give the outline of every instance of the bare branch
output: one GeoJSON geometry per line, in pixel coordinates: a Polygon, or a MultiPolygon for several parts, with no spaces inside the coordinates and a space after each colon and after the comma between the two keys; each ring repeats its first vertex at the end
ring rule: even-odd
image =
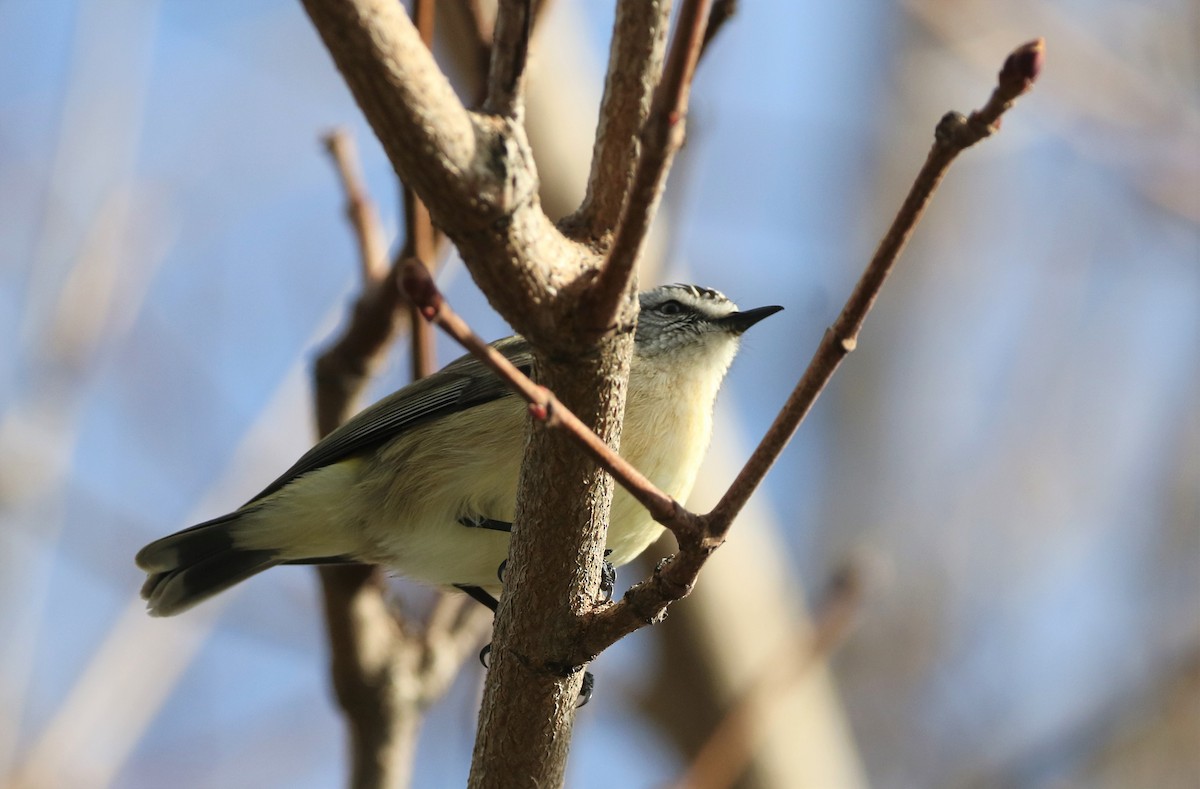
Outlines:
{"type": "MultiPolygon", "coordinates": [[[[403,186],[404,225],[406,229],[405,242],[400,260],[392,268],[391,287],[399,291],[398,277],[407,261],[411,260],[432,271],[445,237],[433,225],[428,209],[411,187],[403,186]]],[[[410,367],[412,381],[426,377],[435,371],[435,340],[428,323],[420,319],[415,310],[409,309],[407,313],[411,335],[410,367]]],[[[432,49],[435,22],[436,0],[415,0],[414,15],[419,35],[427,48],[432,49]]]]}
{"type": "Polygon", "coordinates": [[[1039,38],[1016,49],[1006,60],[996,88],[984,107],[967,118],[953,111],[942,118],[935,132],[935,141],[904,202],[835,323],[827,330],[804,375],[742,471],[710,515],[714,536],[723,536],[747,499],[758,486],[846,355],[855,349],[859,333],[866,316],[949,166],[959,153],[998,130],[999,117],[1021,95],[1029,90],[1041,69],[1045,42],[1039,38]]]}
{"type": "Polygon", "coordinates": [[[486,98],[483,107],[484,111],[496,115],[517,119],[523,116],[523,91],[528,52],[534,17],[533,0],[500,0],[492,36],[492,46],[486,98]]]}
{"type": "Polygon", "coordinates": [[[475,653],[479,645],[491,628],[492,613],[460,593],[443,593],[435,605],[422,637],[422,653],[418,675],[422,708],[427,707],[445,693],[465,661],[475,653]]]}
{"type": "Polygon", "coordinates": [[[323,143],[333,159],[346,196],[346,213],[355,231],[360,251],[362,281],[373,283],[382,279],[386,273],[387,245],[376,207],[366,191],[361,176],[356,147],[352,136],[344,129],[335,129],[324,136],[323,143]]]}
{"type": "Polygon", "coordinates": [[[414,4],[413,17],[418,33],[422,41],[428,49],[432,50],[432,44],[434,32],[436,13],[436,0],[416,0],[414,4]]]}
{"type": "Polygon", "coordinates": [[[711,0],[684,0],[662,80],[658,87],[642,138],[642,151],[609,255],[587,294],[584,307],[584,324],[599,332],[611,330],[623,299],[632,295],[630,285],[672,161],[684,138],[688,101],[692,79],[701,48],[711,6],[711,0]]]}
{"type": "Polygon", "coordinates": [[[495,21],[494,17],[486,13],[481,0],[461,0],[467,11],[472,22],[476,37],[483,49],[489,53],[493,42],[495,21]]]}
{"type": "Polygon", "coordinates": [[[579,238],[600,240],[611,234],[618,225],[627,190],[634,175],[641,143],[640,138],[662,70],[671,0],[622,0],[617,4],[604,91],[596,133],[586,196],[577,213],[563,222],[579,238]]]}
{"type": "Polygon", "coordinates": [[[1039,39],[1016,49],[1005,62],[997,87],[985,107],[968,118],[950,112],[937,126],[934,144],[907,197],[835,323],[826,332],[810,364],[767,433],[717,506],[701,518],[703,539],[691,545],[681,543],[679,553],[659,565],[650,579],[631,588],[622,600],[596,612],[578,641],[581,662],[595,655],[625,635],[662,618],[669,603],[689,593],[706,558],[723,541],[734,519],[771,467],[845,356],[856,347],[858,333],[882,286],[950,164],[959,153],[995,131],[1001,114],[1021,95],[1030,89],[1041,68],[1045,43],[1039,39]]]}
{"type": "Polygon", "coordinates": [[[398,624],[384,605],[381,578],[372,566],[361,565],[320,567],[327,636],[330,644],[330,674],[338,702],[344,713],[350,733],[351,786],[360,787],[383,787],[397,782],[397,776],[410,770],[410,761],[400,749],[406,744],[396,730],[405,717],[394,694],[381,691],[390,684],[385,679],[393,669],[394,643],[404,638],[398,624]]]}
{"type": "MultiPolygon", "coordinates": [[[[393,655],[404,634],[383,601],[383,581],[376,568],[365,565],[319,567],[327,637],[330,645],[330,674],[336,696],[345,715],[350,733],[352,786],[383,786],[398,780],[410,767],[410,745],[402,735],[405,714],[394,694],[379,692],[393,668],[393,655]]],[[[327,137],[327,146],[334,157],[351,209],[349,213],[359,242],[363,276],[362,289],[343,334],[320,354],[314,366],[316,415],[319,435],[326,435],[348,418],[374,367],[394,335],[399,324],[401,299],[390,273],[381,275],[373,246],[382,235],[376,214],[363,208],[372,204],[364,189],[351,138],[344,132],[327,137]]]]}
{"type": "Polygon", "coordinates": [[[317,429],[320,435],[326,435],[348,418],[374,367],[396,332],[400,321],[401,294],[389,274],[381,274],[378,256],[383,234],[371,200],[365,191],[350,137],[344,132],[335,132],[326,138],[327,147],[333,156],[347,196],[348,211],[359,245],[363,286],[353,307],[352,316],[341,336],[321,352],[314,365],[314,379],[317,429]]]}

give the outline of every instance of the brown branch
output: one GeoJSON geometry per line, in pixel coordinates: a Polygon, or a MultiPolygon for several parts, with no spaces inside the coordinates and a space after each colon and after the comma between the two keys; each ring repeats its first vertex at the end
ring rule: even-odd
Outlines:
{"type": "Polygon", "coordinates": [[[491,54],[486,96],[483,106],[485,112],[495,115],[517,119],[523,116],[523,92],[529,45],[534,19],[533,0],[499,0],[496,19],[493,28],[491,54]]]}
{"type": "Polygon", "coordinates": [[[336,129],[323,136],[322,142],[333,159],[346,196],[346,213],[355,231],[360,252],[361,273],[362,281],[373,283],[382,279],[386,273],[387,245],[376,207],[367,193],[362,180],[356,147],[352,136],[344,129],[336,129]]]}
{"type": "Polygon", "coordinates": [[[466,111],[401,6],[393,0],[303,0],[309,15],[403,182],[412,188],[429,209],[433,222],[454,242],[474,280],[505,319],[547,355],[571,359],[596,350],[596,338],[563,329],[575,324],[576,302],[582,288],[571,286],[595,266],[595,252],[566,238],[540,208],[537,197],[537,173],[524,129],[515,119],[466,111]]]}
{"type": "Polygon", "coordinates": [[[951,112],[937,126],[934,144],[906,199],[836,322],[825,334],[809,366],[757,448],[715,508],[701,519],[703,538],[693,545],[681,544],[679,553],[661,564],[650,579],[631,588],[620,601],[596,612],[579,641],[581,662],[589,659],[628,633],[661,619],[669,603],[689,593],[706,558],[723,541],[731,524],[782,451],[845,356],[856,347],[858,333],[881,288],[947,169],[959,153],[997,130],[1000,116],[1021,95],[1030,89],[1042,66],[1044,42],[1040,39],[1019,47],[1006,60],[995,91],[982,109],[967,118],[951,112]]]}
{"type": "Polygon", "coordinates": [[[347,209],[358,242],[363,280],[362,290],[352,309],[352,316],[341,336],[319,355],[314,367],[317,432],[323,437],[347,419],[373,368],[395,333],[399,322],[397,308],[401,303],[401,292],[391,284],[391,276],[383,271],[380,249],[385,247],[382,229],[372,201],[365,191],[352,139],[345,130],[337,130],[324,137],[326,147],[333,159],[346,193],[347,209]]]}
{"type": "Polygon", "coordinates": [[[426,48],[431,50],[432,46],[436,15],[436,2],[432,0],[416,0],[413,9],[413,20],[419,35],[426,48]]]}
{"type": "MultiPolygon", "coordinates": [[[[399,292],[399,284],[396,278],[410,260],[432,271],[444,237],[433,225],[428,209],[411,187],[404,185],[403,192],[404,225],[406,229],[405,245],[401,253],[401,260],[393,267],[391,287],[399,292]]],[[[415,310],[409,309],[407,313],[411,335],[410,367],[412,381],[426,377],[436,371],[435,339],[428,323],[420,319],[415,310]]],[[[414,17],[420,38],[428,49],[432,49],[435,22],[436,0],[415,0],[414,17]]]]}
{"type": "Polygon", "coordinates": [[[676,789],[722,789],[734,785],[751,762],[772,724],[768,717],[779,700],[844,641],[862,604],[863,586],[860,572],[854,566],[846,566],[837,572],[831,580],[811,626],[787,641],[751,685],[725,714],[702,745],[684,775],[676,785],[676,789]]]}
{"type": "Polygon", "coordinates": [[[494,30],[495,20],[494,16],[487,14],[483,6],[482,0],[461,0],[467,11],[472,22],[476,37],[481,47],[489,56],[494,36],[494,30]]]}
{"type": "Polygon", "coordinates": [[[635,268],[642,251],[672,161],[684,139],[687,109],[693,75],[699,56],[711,8],[711,0],[684,0],[661,82],[657,89],[641,140],[642,149],[612,246],[605,262],[588,292],[583,307],[583,324],[598,332],[611,331],[623,299],[632,296],[631,283],[635,283],[635,268]]]}
{"type": "Polygon", "coordinates": [[[616,9],[607,72],[596,132],[586,195],[578,211],[562,223],[578,238],[604,240],[618,225],[628,189],[636,171],[641,134],[661,75],[671,0],[620,0],[616,9]]]}
{"type": "Polygon", "coordinates": [[[444,694],[467,659],[475,655],[483,639],[491,629],[492,613],[460,593],[442,593],[435,605],[419,641],[421,651],[417,674],[421,708],[426,708],[444,694]]]}
{"type": "Polygon", "coordinates": [[[757,487],[842,361],[857,345],[859,332],[883,285],[947,170],[959,153],[998,130],[999,118],[1018,97],[1029,90],[1041,69],[1044,52],[1044,40],[1038,39],[1018,48],[1007,58],[998,78],[998,84],[985,106],[968,117],[952,112],[943,117],[936,128],[934,143],[905,200],[835,323],[826,332],[803,377],[742,471],[709,516],[714,535],[722,537],[745,502],[757,487]]]}
{"type": "Polygon", "coordinates": [[[436,65],[401,4],[392,0],[304,0],[305,8],[403,180],[428,201],[435,214],[461,211],[473,198],[478,199],[478,186],[463,174],[479,175],[476,124],[436,65]]]}
{"type": "MultiPolygon", "coordinates": [[[[369,787],[404,781],[411,761],[404,734],[415,730],[398,728],[402,714],[393,695],[377,691],[392,668],[391,654],[401,635],[400,627],[383,603],[382,580],[375,568],[364,565],[319,567],[325,623],[330,647],[330,677],[350,730],[352,786],[369,787]],[[393,649],[367,648],[367,642],[393,644],[393,649]]],[[[362,289],[343,334],[319,355],[314,366],[316,416],[319,435],[325,436],[348,418],[372,371],[395,333],[399,322],[400,293],[388,274],[381,273],[375,245],[383,242],[378,218],[363,188],[352,140],[345,131],[332,133],[325,141],[347,193],[348,211],[359,243],[363,277],[362,289]]]]}

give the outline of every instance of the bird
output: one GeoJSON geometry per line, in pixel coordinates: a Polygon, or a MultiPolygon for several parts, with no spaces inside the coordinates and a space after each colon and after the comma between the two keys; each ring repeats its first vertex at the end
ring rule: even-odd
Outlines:
{"type": "MultiPolygon", "coordinates": [[[[493,372],[469,354],[365,409],[317,443],[285,472],[239,509],[151,542],[136,554],[136,565],[148,575],[140,592],[152,616],[173,616],[277,564],[374,563],[430,586],[463,588],[482,601],[497,597],[503,582],[498,572],[507,555],[524,444],[527,405],[493,372]]],[[[620,453],[664,492],[682,502],[690,492],[711,438],[714,403],[744,332],[783,307],[768,306],[742,311],[719,291],[687,284],[670,284],[641,293],[629,379],[620,453]]],[[[613,493],[605,560],[615,567],[630,562],[659,537],[663,528],[622,488],[613,493]]],[[[527,375],[534,358],[529,343],[517,334],[492,345],[527,375]]]]}

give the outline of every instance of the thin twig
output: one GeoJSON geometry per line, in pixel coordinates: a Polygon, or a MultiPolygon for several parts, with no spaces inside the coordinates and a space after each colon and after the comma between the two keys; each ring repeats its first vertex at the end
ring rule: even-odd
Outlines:
{"type": "MultiPolygon", "coordinates": [[[[403,207],[406,232],[404,248],[401,253],[402,262],[398,262],[392,267],[391,287],[400,293],[398,278],[405,265],[412,261],[432,271],[444,236],[434,228],[428,209],[411,187],[404,185],[403,190],[403,207]]],[[[436,370],[435,355],[435,340],[428,322],[421,320],[414,309],[407,310],[411,334],[410,368],[412,381],[431,375],[436,370]]],[[[427,48],[432,48],[435,22],[436,0],[416,0],[414,11],[414,20],[421,39],[427,48]]]]}
{"type": "Polygon", "coordinates": [[[363,281],[362,290],[354,305],[351,319],[342,335],[318,356],[314,368],[317,429],[320,435],[326,435],[348,418],[350,410],[369,377],[372,368],[394,335],[399,319],[396,309],[402,300],[398,288],[388,286],[389,277],[385,272],[383,231],[372,201],[365,190],[352,139],[345,130],[336,130],[323,138],[346,192],[347,210],[359,247],[363,281]]]}
{"type": "Polygon", "coordinates": [[[333,159],[346,196],[346,213],[355,231],[360,252],[362,282],[373,283],[382,279],[386,273],[387,245],[376,206],[367,193],[362,180],[356,147],[352,136],[343,127],[330,131],[321,139],[333,159]]]}
{"type": "Polygon", "coordinates": [[[778,416],[718,505],[709,513],[700,517],[704,538],[694,547],[681,544],[679,553],[659,565],[650,579],[631,588],[620,601],[596,612],[579,640],[581,662],[592,657],[631,631],[660,620],[670,602],[689,593],[708,554],[723,541],[732,522],[796,430],[843,359],[856,346],[858,333],[882,286],[948,166],[961,151],[995,131],[1001,114],[1031,87],[1042,67],[1044,43],[1041,38],[1017,48],[1006,60],[997,87],[983,109],[966,118],[951,112],[939,123],[932,148],[901,209],[834,325],[826,332],[810,364],[778,416]]]}
{"type": "Polygon", "coordinates": [[[614,231],[619,222],[627,191],[636,171],[641,135],[661,75],[671,4],[671,0],[620,0],[616,8],[607,72],[593,148],[592,160],[585,199],[576,214],[565,223],[578,238],[601,239],[614,231]]]}
{"type": "Polygon", "coordinates": [[[700,53],[711,8],[711,0],[684,0],[662,79],[658,86],[642,137],[642,150],[611,249],[584,301],[584,324],[601,333],[615,328],[613,322],[628,292],[673,159],[684,140],[688,102],[693,75],[700,53]]]}
{"type": "Polygon", "coordinates": [[[491,114],[516,119],[523,115],[523,88],[534,15],[533,7],[534,0],[499,0],[492,38],[491,56],[486,97],[483,106],[484,111],[491,114]]]}
{"type": "Polygon", "coordinates": [[[806,371],[773,424],[722,499],[707,517],[714,536],[722,537],[742,507],[760,483],[844,358],[856,347],[860,330],[882,287],[948,168],[959,153],[998,130],[999,117],[1020,96],[1030,90],[1041,69],[1044,53],[1044,40],[1038,39],[1021,46],[1008,56],[999,75],[997,87],[983,108],[966,118],[955,112],[948,113],[938,124],[933,145],[904,202],[835,323],[827,330],[806,371]]]}
{"type": "Polygon", "coordinates": [[[699,749],[675,789],[722,789],[734,785],[754,757],[771,724],[766,718],[777,703],[816,666],[830,655],[845,639],[861,606],[864,584],[856,567],[847,566],[837,571],[831,580],[811,626],[787,641],[752,684],[728,710],[699,749]]]}

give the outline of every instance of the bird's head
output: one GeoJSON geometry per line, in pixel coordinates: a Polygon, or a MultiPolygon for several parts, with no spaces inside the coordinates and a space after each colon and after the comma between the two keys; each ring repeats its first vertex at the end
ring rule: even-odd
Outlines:
{"type": "Polygon", "coordinates": [[[700,359],[711,353],[726,358],[726,366],[737,346],[737,340],[745,331],[763,319],[783,309],[779,306],[765,306],[740,312],[735,304],[719,291],[688,284],[671,284],[640,293],[640,312],[636,329],[636,355],[641,358],[664,357],[655,360],[662,361],[670,355],[680,354],[680,359],[700,359]]]}

